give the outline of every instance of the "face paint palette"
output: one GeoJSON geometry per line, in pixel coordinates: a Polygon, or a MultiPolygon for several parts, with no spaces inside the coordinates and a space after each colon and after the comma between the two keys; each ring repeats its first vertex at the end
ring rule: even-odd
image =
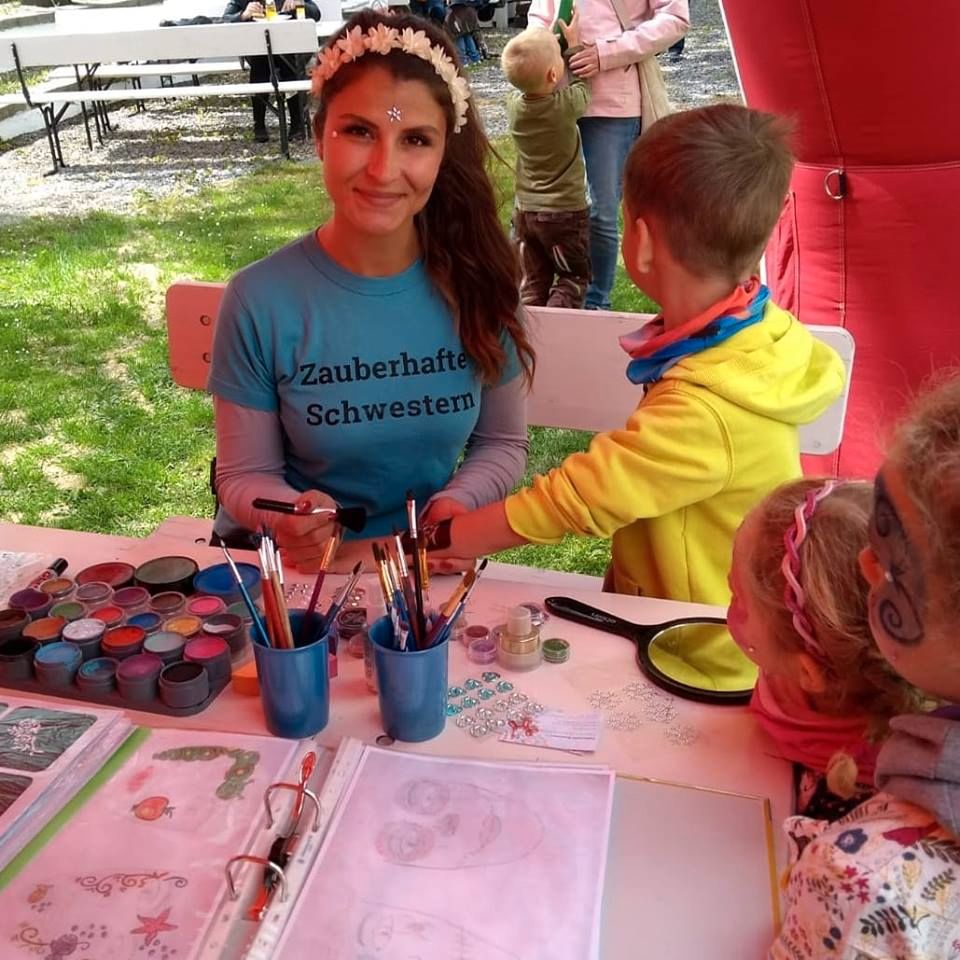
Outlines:
{"type": "MultiPolygon", "coordinates": [[[[74,598],[83,607],[82,616],[69,621],[59,617],[60,629],[37,630],[47,622],[9,613],[0,632],[0,686],[28,693],[41,693],[108,706],[179,716],[191,716],[204,710],[229,683],[232,664],[242,661],[249,652],[249,625],[234,614],[225,612],[229,586],[222,581],[222,565],[199,572],[191,560],[176,557],[153,560],[137,568],[134,586],[134,567],[117,562],[97,564],[80,572],[77,583],[110,584],[114,589],[106,607],[74,598]],[[173,596],[179,600],[174,610],[152,609],[151,601],[173,596]],[[196,589],[210,583],[215,589],[209,592],[196,589]]],[[[252,593],[259,585],[246,578],[252,593]]]]}

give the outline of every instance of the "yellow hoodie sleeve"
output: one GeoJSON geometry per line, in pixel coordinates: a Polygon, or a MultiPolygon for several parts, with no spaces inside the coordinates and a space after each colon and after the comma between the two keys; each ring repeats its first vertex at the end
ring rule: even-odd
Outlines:
{"type": "Polygon", "coordinates": [[[504,503],[510,529],[531,542],[556,543],[567,533],[605,538],[637,519],[663,515],[714,495],[727,483],[731,468],[730,444],[725,430],[714,411],[690,391],[665,382],[645,397],[623,429],[596,435],[586,452],[573,454],[548,474],[535,476],[532,486],[509,496],[504,503]]]}

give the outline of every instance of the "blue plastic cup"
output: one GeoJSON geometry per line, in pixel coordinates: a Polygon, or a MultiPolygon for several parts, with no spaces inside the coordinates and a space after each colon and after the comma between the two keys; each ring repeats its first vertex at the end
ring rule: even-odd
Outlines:
{"type": "Polygon", "coordinates": [[[385,732],[396,741],[419,742],[433,738],[442,732],[446,719],[446,694],[448,686],[448,646],[446,640],[424,650],[401,651],[394,648],[391,622],[387,617],[381,617],[368,629],[373,647],[381,717],[385,732]]]}
{"type": "Polygon", "coordinates": [[[253,647],[257,669],[260,692],[267,728],[275,736],[298,740],[312,736],[326,727],[329,717],[328,645],[321,615],[312,613],[303,646],[298,643],[305,610],[290,611],[290,623],[296,647],[292,649],[264,647],[256,630],[252,631],[253,647]]]}

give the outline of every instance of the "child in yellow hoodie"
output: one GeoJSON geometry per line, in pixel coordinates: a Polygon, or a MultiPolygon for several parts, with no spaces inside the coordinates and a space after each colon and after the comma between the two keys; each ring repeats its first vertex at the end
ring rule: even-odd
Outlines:
{"type": "MultiPolygon", "coordinates": [[[[612,561],[606,583],[617,592],[723,605],[731,599],[727,581],[735,532],[748,511],[776,486],[800,476],[798,426],[818,418],[842,392],[845,371],[839,356],[775,303],[754,273],[782,208],[793,164],[784,120],[730,103],[670,115],[654,124],[633,146],[625,167],[623,257],[627,271],[637,286],[662,306],[659,318],[620,342],[631,358],[626,376],[638,386],[638,404],[622,429],[595,435],[587,452],[577,453],[504,500],[452,518],[430,531],[441,556],[470,557],[529,542],[555,543],[568,533],[612,538],[612,561]]],[[[753,683],[755,668],[726,637],[712,649],[697,651],[696,668],[726,688],[753,683]]],[[[584,327],[584,349],[589,349],[589,324],[584,327]]]]}

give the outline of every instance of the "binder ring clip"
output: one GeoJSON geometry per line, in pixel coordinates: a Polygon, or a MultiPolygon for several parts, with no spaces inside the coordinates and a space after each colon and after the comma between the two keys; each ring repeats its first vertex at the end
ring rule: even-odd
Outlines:
{"type": "Polygon", "coordinates": [[[303,811],[304,801],[308,796],[314,805],[314,823],[312,827],[313,833],[319,829],[321,808],[318,798],[306,785],[316,766],[317,754],[310,750],[302,759],[297,784],[282,782],[270,784],[266,789],[264,795],[268,828],[273,828],[275,821],[271,806],[271,793],[276,789],[290,789],[296,792],[297,796],[292,815],[292,829],[297,830],[303,811]]]}
{"type": "Polygon", "coordinates": [[[287,897],[287,886],[285,874],[277,864],[267,858],[243,854],[232,857],[226,864],[225,873],[228,883],[230,898],[235,901],[239,897],[233,875],[233,866],[240,862],[248,862],[260,865],[274,874],[280,885],[280,903],[285,902],[287,897]]]}
{"type": "Polygon", "coordinates": [[[847,195],[847,177],[845,171],[840,168],[834,168],[825,174],[823,183],[825,192],[831,199],[839,201],[845,199],[847,195]]]}

